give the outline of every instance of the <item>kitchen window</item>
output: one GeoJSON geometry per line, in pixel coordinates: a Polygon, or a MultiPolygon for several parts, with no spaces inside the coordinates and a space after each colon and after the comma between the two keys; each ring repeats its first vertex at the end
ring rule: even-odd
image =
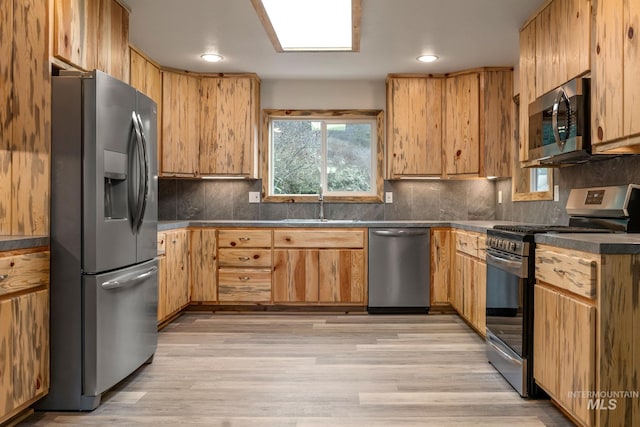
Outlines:
{"type": "Polygon", "coordinates": [[[337,111],[265,110],[265,127],[263,131],[263,192],[265,201],[297,202],[302,201],[317,201],[320,190],[327,200],[354,201],[382,201],[382,112],[378,110],[337,111]]]}

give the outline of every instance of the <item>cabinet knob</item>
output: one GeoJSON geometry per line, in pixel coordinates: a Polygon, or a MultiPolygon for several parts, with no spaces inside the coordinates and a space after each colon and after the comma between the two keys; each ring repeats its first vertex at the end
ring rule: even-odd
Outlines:
{"type": "Polygon", "coordinates": [[[242,241],[250,241],[250,237],[240,237],[239,240],[242,241]]]}
{"type": "Polygon", "coordinates": [[[245,256],[243,257],[238,257],[239,260],[244,261],[249,261],[250,259],[250,258],[245,256]]]}
{"type": "Polygon", "coordinates": [[[246,276],[241,276],[240,275],[239,280],[244,281],[249,281],[250,279],[250,277],[246,276]]]}
{"type": "Polygon", "coordinates": [[[3,274],[1,275],[0,276],[0,281],[2,281],[6,280],[9,276],[8,274],[3,274]]]}

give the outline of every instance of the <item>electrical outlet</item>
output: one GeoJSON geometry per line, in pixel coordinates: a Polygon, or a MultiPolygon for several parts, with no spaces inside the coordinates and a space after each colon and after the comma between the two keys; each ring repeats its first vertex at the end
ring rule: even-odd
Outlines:
{"type": "Polygon", "coordinates": [[[498,204],[502,204],[503,202],[503,195],[502,190],[499,190],[498,193],[498,204]]]}
{"type": "Polygon", "coordinates": [[[394,203],[393,202],[393,192],[386,192],[385,195],[385,203],[390,204],[394,203]]]}
{"type": "Polygon", "coordinates": [[[553,199],[556,203],[557,202],[560,200],[559,189],[559,185],[554,185],[553,193],[554,193],[553,199]]]}
{"type": "Polygon", "coordinates": [[[249,203],[260,203],[260,192],[249,192],[249,203]]]}

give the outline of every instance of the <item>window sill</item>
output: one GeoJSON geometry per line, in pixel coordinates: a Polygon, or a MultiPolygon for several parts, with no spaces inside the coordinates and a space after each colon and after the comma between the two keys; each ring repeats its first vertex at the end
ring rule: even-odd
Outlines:
{"type": "MultiPolygon", "coordinates": [[[[324,203],[383,203],[382,195],[374,195],[370,196],[324,196],[324,203]]],[[[301,196],[265,196],[262,200],[262,202],[269,203],[319,203],[318,196],[314,195],[305,196],[299,195],[301,196]]]]}

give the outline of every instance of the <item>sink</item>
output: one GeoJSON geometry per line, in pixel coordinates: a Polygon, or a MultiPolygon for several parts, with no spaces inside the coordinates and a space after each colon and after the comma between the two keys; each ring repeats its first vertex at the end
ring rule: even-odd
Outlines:
{"type": "Polygon", "coordinates": [[[297,218],[289,218],[280,220],[281,222],[290,223],[354,223],[360,220],[346,219],[338,219],[334,220],[330,219],[321,220],[319,219],[297,218]]]}

